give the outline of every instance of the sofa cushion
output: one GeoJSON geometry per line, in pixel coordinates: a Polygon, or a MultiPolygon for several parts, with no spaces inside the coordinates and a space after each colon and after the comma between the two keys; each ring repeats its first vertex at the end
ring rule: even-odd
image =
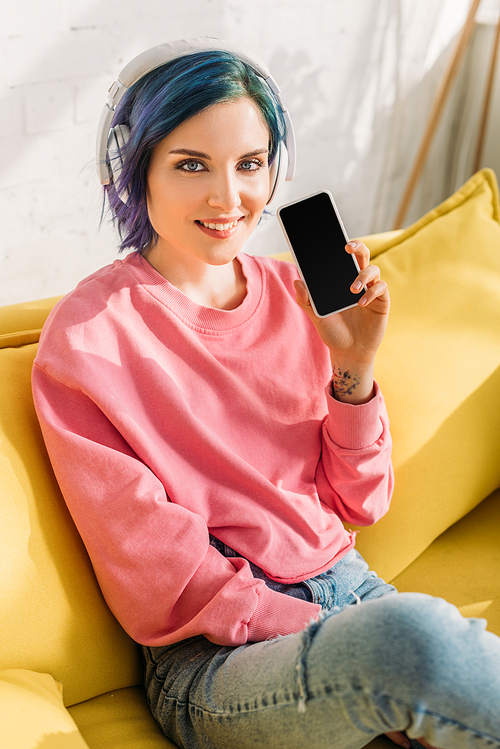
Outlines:
{"type": "Polygon", "coordinates": [[[395,491],[391,511],[374,527],[360,530],[357,546],[383,578],[392,579],[421,553],[435,538],[467,513],[500,485],[500,211],[498,189],[494,173],[486,169],[473,176],[458,192],[406,230],[381,241],[373,254],[390,289],[392,306],[387,333],[376,360],[376,375],[386,399],[394,441],[395,491]]]}
{"type": "Polygon", "coordinates": [[[131,687],[101,695],[89,701],[73,706],[69,710],[82,735],[87,742],[90,749],[150,749],[176,749],[176,746],[165,737],[148,708],[144,689],[140,687],[131,687]]]}
{"type": "Polygon", "coordinates": [[[37,746],[46,749],[89,749],[72,718],[63,705],[62,688],[50,675],[16,669],[0,671],[0,746],[4,749],[32,749],[37,746]]]}
{"type": "Polygon", "coordinates": [[[464,616],[478,617],[487,619],[489,630],[500,636],[500,490],[497,490],[466,516],[436,539],[427,550],[399,575],[393,581],[399,591],[417,591],[443,598],[456,605],[464,616]]]}
{"type": "Polygon", "coordinates": [[[110,690],[139,683],[141,678],[138,648],[123,631],[104,602],[84,547],[69,515],[52,472],[32,402],[30,379],[36,344],[13,345],[16,340],[4,326],[0,352],[0,380],[2,384],[0,403],[0,545],[2,552],[0,583],[0,669],[22,668],[51,674],[65,685],[64,695],[67,704],[73,704],[110,690]]]}

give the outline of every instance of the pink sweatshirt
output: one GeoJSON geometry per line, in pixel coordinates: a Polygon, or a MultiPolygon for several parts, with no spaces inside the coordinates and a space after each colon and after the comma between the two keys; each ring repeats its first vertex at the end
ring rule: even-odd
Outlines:
{"type": "Polygon", "coordinates": [[[54,308],[44,329],[33,373],[34,400],[48,450],[65,499],[90,556],[103,594],[119,621],[137,642],[158,646],[200,634],[222,645],[236,645],[298,631],[319,614],[318,605],[274,591],[252,575],[247,558],[273,579],[286,583],[300,582],[328,569],[354,546],[354,536],[342,524],[371,525],[388,510],[392,488],[391,442],[386,411],[379,389],[369,403],[355,407],[332,398],[330,357],[311,323],[294,301],[295,266],[267,258],[239,255],[247,282],[247,294],[241,306],[230,311],[207,308],[192,302],[154,270],[142,257],[132,254],[90,276],[54,308]],[[226,558],[209,544],[209,532],[245,557],[226,558]]]}

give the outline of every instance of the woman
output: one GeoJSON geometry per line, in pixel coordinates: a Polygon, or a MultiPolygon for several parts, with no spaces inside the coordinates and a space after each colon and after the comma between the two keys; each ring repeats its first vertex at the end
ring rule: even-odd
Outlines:
{"type": "Polygon", "coordinates": [[[354,534],[342,524],[372,524],[387,511],[392,490],[391,441],[383,398],[373,378],[374,358],[385,329],[389,307],[388,290],[363,243],[350,242],[345,251],[355,254],[361,270],[352,290],[368,287],[357,307],[323,320],[313,315],[304,287],[292,265],[240,252],[275,189],[276,160],[282,157],[286,126],[280,101],[252,63],[215,42],[189,43],[172,59],[145,72],[126,90],[114,116],[106,191],[125,247],[136,251],[84,280],[53,312],[44,331],[33,373],[35,404],[54,469],[109,606],[132,637],[144,647],[149,706],[167,736],[181,747],[361,747],[377,734],[388,733],[398,744],[409,745],[406,733],[442,747],[499,745],[500,645],[476,620],[465,620],[447,603],[420,595],[400,595],[371,571],[354,548],[354,534]]]}

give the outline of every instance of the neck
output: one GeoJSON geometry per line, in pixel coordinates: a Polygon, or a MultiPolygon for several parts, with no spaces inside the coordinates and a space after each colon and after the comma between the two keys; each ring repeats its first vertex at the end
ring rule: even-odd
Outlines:
{"type": "Polygon", "coordinates": [[[236,258],[226,264],[220,265],[210,265],[196,258],[191,263],[184,263],[182,267],[175,263],[168,262],[168,255],[158,252],[157,246],[143,251],[144,257],[156,271],[194,302],[200,305],[217,309],[229,310],[234,309],[241,304],[246,295],[246,282],[240,262],[236,258]]]}

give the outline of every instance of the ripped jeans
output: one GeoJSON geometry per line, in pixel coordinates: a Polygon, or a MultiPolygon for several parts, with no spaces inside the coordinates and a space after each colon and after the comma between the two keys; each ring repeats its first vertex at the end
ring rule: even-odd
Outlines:
{"type": "MultiPolygon", "coordinates": [[[[150,709],[168,738],[184,749],[358,749],[378,735],[400,729],[413,739],[423,736],[432,744],[443,749],[492,749],[500,747],[500,638],[485,630],[485,620],[463,618],[455,607],[442,600],[422,594],[400,593],[375,575],[354,549],[329,571],[300,585],[286,586],[268,581],[270,585],[283,587],[282,592],[323,604],[321,619],[297,634],[231,648],[215,645],[201,636],[163,647],[142,647],[146,661],[146,688],[150,709]]],[[[213,542],[228,557],[236,554],[229,549],[222,549],[213,542]]],[[[257,567],[254,576],[265,575],[257,567]]]]}

